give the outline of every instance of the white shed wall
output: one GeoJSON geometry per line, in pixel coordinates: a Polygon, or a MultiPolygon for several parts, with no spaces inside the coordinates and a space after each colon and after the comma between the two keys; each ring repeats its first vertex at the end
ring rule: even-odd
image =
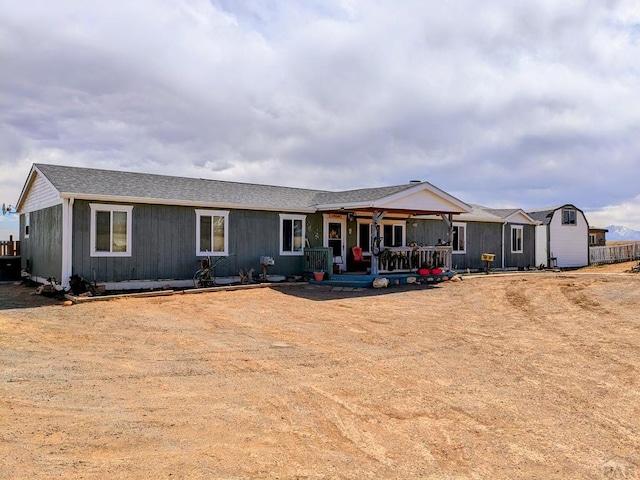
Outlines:
{"type": "Polygon", "coordinates": [[[589,261],[588,242],[588,225],[584,216],[580,211],[576,211],[576,225],[562,225],[562,209],[557,209],[554,214],[550,224],[550,257],[557,257],[557,266],[561,268],[570,267],[580,267],[588,265],[589,261]]]}

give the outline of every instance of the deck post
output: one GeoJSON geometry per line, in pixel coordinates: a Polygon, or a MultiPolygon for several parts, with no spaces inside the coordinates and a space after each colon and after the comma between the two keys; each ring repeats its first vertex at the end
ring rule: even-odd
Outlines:
{"type": "Polygon", "coordinates": [[[386,214],[386,210],[380,213],[377,211],[372,212],[372,232],[371,251],[372,255],[371,270],[371,275],[378,275],[379,267],[379,255],[381,251],[381,245],[382,237],[380,237],[380,233],[379,222],[383,219],[386,214]]]}

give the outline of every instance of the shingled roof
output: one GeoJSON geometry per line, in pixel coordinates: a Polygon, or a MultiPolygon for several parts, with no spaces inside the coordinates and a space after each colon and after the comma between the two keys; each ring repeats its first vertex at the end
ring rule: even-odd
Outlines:
{"type": "MultiPolygon", "coordinates": [[[[33,165],[31,178],[36,174],[40,174],[48,180],[62,197],[90,200],[212,206],[228,208],[310,212],[334,209],[338,206],[367,207],[399,195],[415,193],[416,189],[426,189],[440,196],[460,211],[466,210],[467,205],[427,182],[413,182],[403,185],[358,189],[336,192],[332,191],[297,188],[184,177],[44,164],[33,165]]],[[[30,184],[28,179],[21,196],[20,204],[30,184]]]]}
{"type": "Polygon", "coordinates": [[[141,173],[41,164],[34,165],[53,185],[62,195],[83,198],[135,199],[152,203],[173,203],[235,205],[277,210],[290,209],[292,205],[304,210],[309,208],[315,203],[314,198],[323,191],[305,189],[244,183],[141,173]]]}

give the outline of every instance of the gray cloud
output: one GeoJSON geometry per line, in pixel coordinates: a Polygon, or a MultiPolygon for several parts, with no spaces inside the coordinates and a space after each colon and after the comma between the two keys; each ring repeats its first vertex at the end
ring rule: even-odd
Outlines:
{"type": "Polygon", "coordinates": [[[402,183],[415,178],[427,180],[469,202],[489,205],[531,207],[570,202],[593,212],[599,222],[613,217],[617,205],[628,214],[624,225],[640,228],[639,202],[640,104],[635,100],[640,87],[639,54],[640,11],[634,1],[541,1],[534,4],[498,1],[403,2],[399,5],[352,0],[322,2],[197,0],[158,3],[151,0],[118,4],[60,0],[54,10],[45,1],[27,0],[18,4],[1,0],[0,36],[5,74],[0,79],[4,102],[0,164],[3,201],[15,202],[32,161],[49,162],[320,188],[344,188],[402,183]]]}

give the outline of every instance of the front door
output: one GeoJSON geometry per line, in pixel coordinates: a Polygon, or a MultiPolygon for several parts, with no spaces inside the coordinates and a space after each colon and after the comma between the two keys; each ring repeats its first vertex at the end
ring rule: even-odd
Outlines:
{"type": "Polygon", "coordinates": [[[333,259],[334,265],[342,271],[346,269],[346,217],[338,215],[325,215],[324,222],[324,246],[332,249],[333,253],[333,259]]]}

